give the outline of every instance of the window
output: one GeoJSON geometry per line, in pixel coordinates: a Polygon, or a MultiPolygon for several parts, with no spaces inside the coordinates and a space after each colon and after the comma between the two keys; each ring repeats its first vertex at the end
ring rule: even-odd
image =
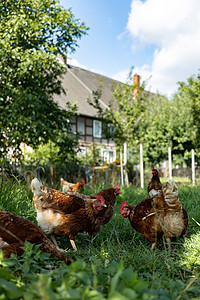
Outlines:
{"type": "Polygon", "coordinates": [[[86,126],[92,126],[93,122],[92,124],[92,119],[86,119],[86,126]]]}
{"type": "Polygon", "coordinates": [[[94,120],[93,123],[93,136],[99,138],[101,138],[102,134],[102,125],[101,121],[94,120]]]}
{"type": "Polygon", "coordinates": [[[71,127],[71,131],[74,133],[76,133],[76,124],[72,124],[71,127]]]}
{"type": "Polygon", "coordinates": [[[86,127],[86,135],[91,135],[92,137],[92,127],[86,127]]]}
{"type": "Polygon", "coordinates": [[[78,133],[78,134],[83,135],[85,135],[85,119],[83,118],[78,118],[78,125],[77,123],[78,127],[77,129],[78,133]]]}
{"type": "Polygon", "coordinates": [[[113,150],[109,149],[103,149],[102,152],[102,156],[104,161],[108,163],[111,163],[115,161],[116,159],[116,152],[113,148],[113,150]]]}

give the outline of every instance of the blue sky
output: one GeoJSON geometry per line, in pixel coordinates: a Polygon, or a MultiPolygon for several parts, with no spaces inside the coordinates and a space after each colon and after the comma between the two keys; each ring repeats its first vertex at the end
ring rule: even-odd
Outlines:
{"type": "Polygon", "coordinates": [[[72,7],[72,11],[76,17],[85,22],[90,29],[87,35],[83,37],[79,42],[79,47],[76,51],[70,58],[69,63],[106,76],[125,82],[131,67],[134,67],[133,73],[139,74],[142,80],[147,82],[147,89],[153,92],[158,92],[170,96],[178,89],[177,81],[186,81],[192,74],[199,75],[200,63],[200,0],[104,0],[60,0],[60,3],[66,8],[72,7]]]}

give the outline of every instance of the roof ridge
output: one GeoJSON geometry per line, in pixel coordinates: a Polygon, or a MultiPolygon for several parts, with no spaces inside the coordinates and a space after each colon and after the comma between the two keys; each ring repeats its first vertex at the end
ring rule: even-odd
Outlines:
{"type": "MultiPolygon", "coordinates": [[[[67,71],[80,83],[81,83],[84,88],[92,95],[93,95],[92,90],[78,77],[69,69],[71,68],[67,68],[67,71]]],[[[109,110],[111,109],[100,99],[99,100],[99,101],[103,106],[109,110]]]]}
{"type": "Polygon", "coordinates": [[[100,73],[93,71],[92,71],[88,69],[83,68],[78,66],[67,63],[67,68],[74,68],[85,71],[86,72],[97,75],[98,76],[102,77],[111,81],[121,84],[127,84],[125,83],[124,83],[116,79],[109,77],[108,75],[104,75],[100,73]]]}

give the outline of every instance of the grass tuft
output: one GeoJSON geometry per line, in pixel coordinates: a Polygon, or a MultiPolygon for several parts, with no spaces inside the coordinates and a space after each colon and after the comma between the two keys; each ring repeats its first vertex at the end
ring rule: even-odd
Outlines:
{"type": "MultiPolygon", "coordinates": [[[[200,299],[200,203],[199,199],[200,187],[182,185],[178,188],[180,201],[189,214],[188,236],[184,239],[178,238],[172,242],[172,250],[170,253],[165,240],[161,241],[153,252],[150,250],[151,244],[142,238],[141,234],[134,231],[128,220],[119,216],[119,207],[122,201],[126,201],[130,204],[135,204],[147,197],[147,190],[133,187],[121,188],[122,194],[117,198],[115,211],[112,219],[92,240],[87,233],[79,234],[76,240],[76,244],[78,249],[77,253],[73,253],[68,237],[57,238],[58,244],[63,248],[69,248],[67,255],[73,262],[71,267],[60,265],[50,258],[44,257],[44,260],[48,260],[54,266],[53,271],[47,271],[39,259],[35,262],[36,256],[28,254],[24,257],[29,257],[29,266],[33,264],[35,275],[25,280],[23,275],[26,268],[23,261],[19,258],[11,258],[16,261],[7,268],[14,273],[16,278],[16,288],[20,296],[27,295],[28,291],[37,291],[38,295],[30,299],[48,298],[42,288],[42,284],[47,285],[47,289],[54,299],[74,299],[89,299],[188,299],[200,299]]],[[[9,181],[2,180],[0,186],[0,208],[13,212],[36,223],[36,215],[32,200],[32,193],[29,186],[16,178],[9,181]]],[[[89,189],[84,193],[96,193],[104,187],[89,189]]],[[[0,255],[1,270],[7,264],[0,255]]],[[[7,278],[13,283],[15,281],[12,276],[7,274],[7,278]]],[[[38,249],[28,249],[38,253],[38,249]]],[[[7,299],[9,293],[5,292],[7,299]]]]}

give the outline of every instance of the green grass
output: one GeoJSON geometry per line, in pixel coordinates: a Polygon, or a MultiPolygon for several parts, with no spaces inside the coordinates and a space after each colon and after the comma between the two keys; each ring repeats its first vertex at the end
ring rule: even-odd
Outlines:
{"type": "MultiPolygon", "coordinates": [[[[187,186],[181,184],[179,188],[179,199],[189,215],[188,237],[184,239],[180,237],[172,242],[172,251],[170,252],[164,240],[159,243],[153,253],[150,249],[151,244],[142,238],[140,234],[134,231],[128,220],[119,216],[119,206],[123,200],[131,204],[136,204],[147,196],[147,188],[142,189],[133,187],[126,188],[121,187],[122,194],[117,199],[114,216],[95,238],[91,239],[87,233],[79,234],[76,240],[78,251],[74,253],[67,237],[56,238],[61,248],[70,248],[66,255],[71,258],[73,262],[71,266],[67,267],[63,264],[40,253],[38,248],[27,246],[24,256],[20,258],[14,256],[8,260],[0,257],[1,270],[5,271],[3,278],[0,274],[0,294],[5,295],[4,299],[107,299],[119,300],[138,299],[200,299],[200,186],[187,186]],[[9,292],[2,283],[2,279],[15,286],[17,292],[11,287],[9,292]],[[45,266],[49,264],[53,265],[54,269],[49,271],[45,266]]],[[[32,201],[32,195],[30,187],[14,178],[14,180],[2,182],[0,186],[0,207],[24,217],[36,223],[36,216],[32,201]]],[[[99,191],[103,186],[84,191],[87,194],[99,191]]]]}

